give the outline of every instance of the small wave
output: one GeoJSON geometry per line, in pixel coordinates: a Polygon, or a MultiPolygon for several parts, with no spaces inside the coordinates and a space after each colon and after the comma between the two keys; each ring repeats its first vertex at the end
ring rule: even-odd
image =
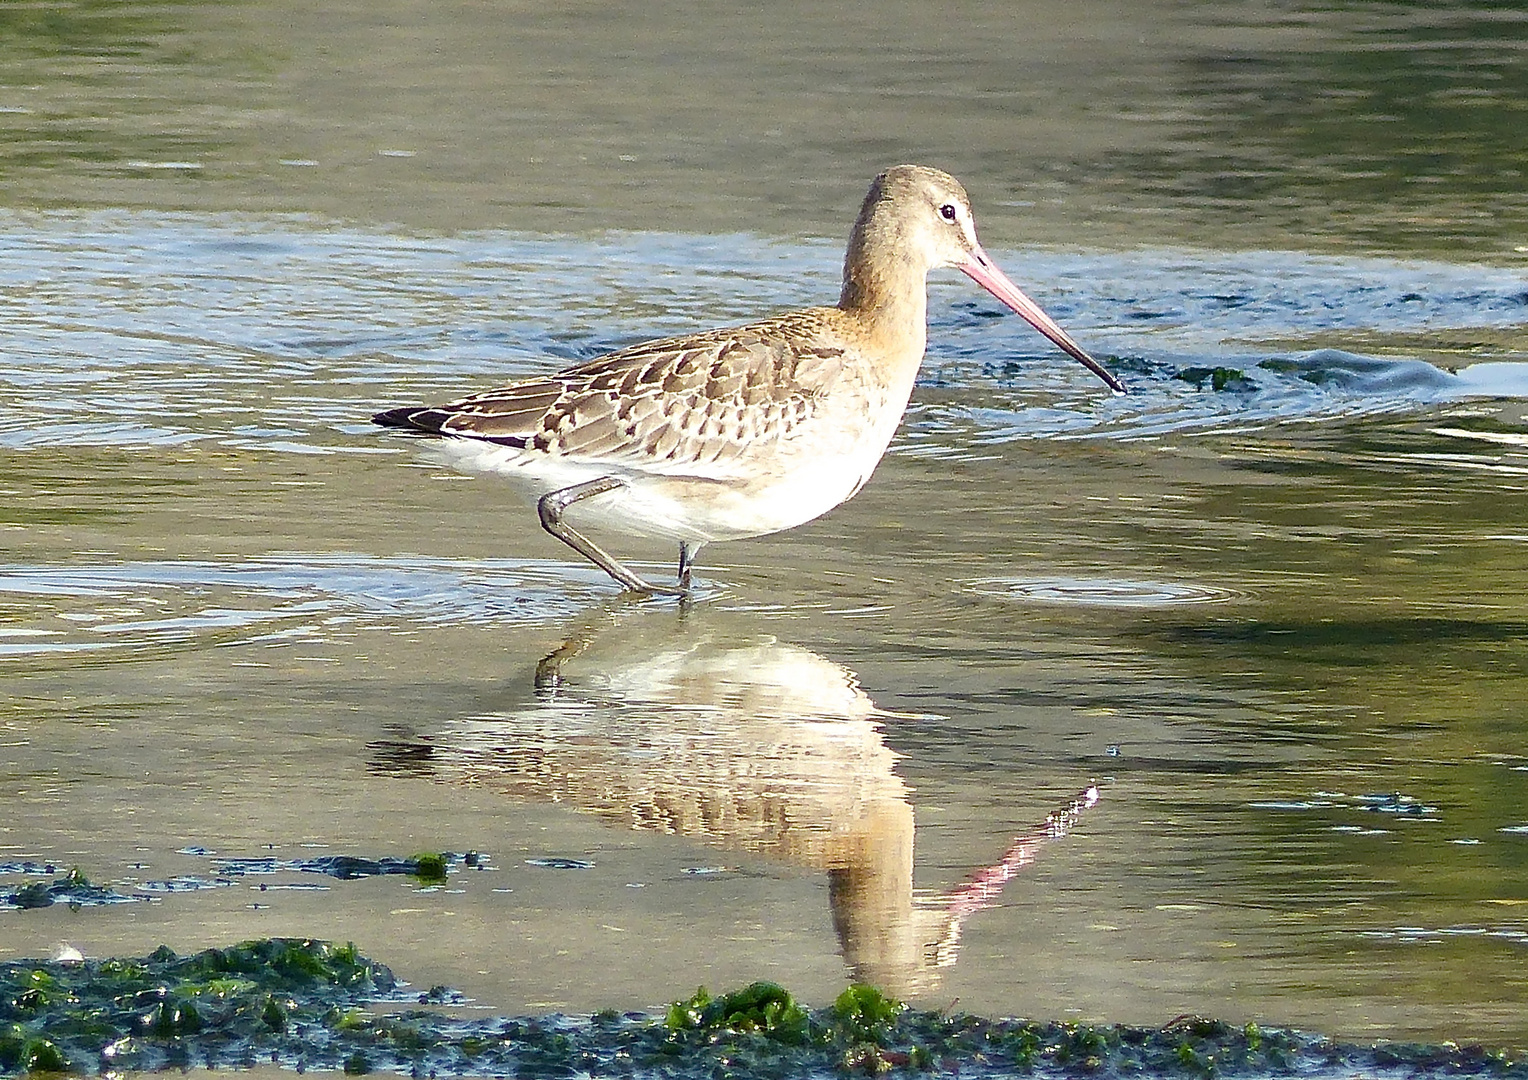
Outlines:
{"type": "Polygon", "coordinates": [[[326,641],[336,626],[399,621],[427,625],[459,625],[495,622],[538,623],[564,618],[609,594],[598,570],[549,562],[506,560],[483,562],[354,556],[312,557],[241,562],[171,561],[88,566],[0,565],[0,594],[24,599],[32,626],[7,627],[0,644],[0,661],[38,658],[51,654],[122,652],[138,655],[142,650],[251,642],[282,643],[326,641]]]}
{"type": "Polygon", "coordinates": [[[1090,607],[1153,608],[1222,603],[1237,599],[1241,594],[1228,590],[1187,583],[1105,578],[1047,577],[998,577],[971,582],[967,587],[979,595],[1017,601],[1090,607]]]}
{"type": "Polygon", "coordinates": [[[952,447],[972,442],[989,445],[1029,439],[1108,438],[1137,439],[1168,434],[1241,430],[1285,422],[1315,422],[1408,412],[1474,398],[1528,398],[1528,363],[1489,362],[1452,373],[1423,360],[1378,358],[1322,348],[1307,354],[1201,363],[1136,360],[1128,365],[1114,364],[1131,390],[1125,397],[1097,393],[1086,382],[1086,373],[1064,373],[1075,384],[1053,396],[1035,390],[1036,379],[1011,375],[983,385],[980,373],[968,372],[956,379],[962,389],[922,402],[910,419],[911,451],[929,455],[931,444],[952,447]]]}
{"type": "MultiPolygon", "coordinates": [[[[834,297],[837,290],[838,241],[641,233],[590,238],[486,232],[424,238],[275,217],[261,219],[106,212],[7,219],[12,230],[0,284],[13,289],[0,381],[15,391],[0,429],[0,447],[24,452],[73,445],[163,448],[191,442],[298,455],[377,450],[366,417],[385,403],[440,399],[556,367],[650,337],[741,321],[834,297]]],[[[941,444],[1044,438],[1135,438],[1408,410],[1471,396],[1528,396],[1522,327],[1528,312],[1521,275],[1492,267],[1265,252],[1154,251],[1077,253],[1038,249],[1000,254],[999,259],[1083,344],[1125,377],[1132,394],[1114,398],[1025,324],[967,283],[937,276],[931,287],[929,350],[910,431],[914,453],[939,453],[941,444]],[[1454,374],[1428,361],[1465,362],[1454,374]]]]}

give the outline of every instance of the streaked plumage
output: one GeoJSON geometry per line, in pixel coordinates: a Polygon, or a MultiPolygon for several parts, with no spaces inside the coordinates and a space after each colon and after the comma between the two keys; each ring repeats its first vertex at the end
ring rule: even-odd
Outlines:
{"type": "Polygon", "coordinates": [[[378,413],[374,422],[435,436],[457,467],[518,478],[539,494],[542,525],[636,592],[686,592],[692,556],[705,542],[766,534],[809,521],[851,497],[866,483],[900,423],[923,354],[926,334],[926,275],[934,267],[959,267],[1120,392],[1124,389],[999,272],[977,243],[968,198],[958,182],[939,170],[900,165],[876,177],[856,222],[846,254],[843,289],[837,307],[815,307],[754,323],[639,344],[555,374],[523,381],[434,408],[400,408],[378,413]],[[639,578],[563,519],[565,511],[583,522],[680,541],[679,588],[657,587],[639,578]]]}

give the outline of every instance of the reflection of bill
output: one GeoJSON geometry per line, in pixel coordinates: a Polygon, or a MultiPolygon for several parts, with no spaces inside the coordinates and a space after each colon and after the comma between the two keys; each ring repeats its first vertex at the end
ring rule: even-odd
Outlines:
{"type": "Polygon", "coordinates": [[[994,901],[1007,881],[1031,862],[1044,842],[1064,835],[1099,795],[1090,787],[1015,840],[1002,859],[942,895],[917,897],[913,888],[914,815],[907,787],[895,771],[896,755],[883,742],[878,711],[850,671],[807,650],[765,638],[723,638],[680,619],[667,634],[650,619],[582,632],[546,659],[537,671],[538,699],[510,711],[452,721],[424,741],[377,744],[383,769],[421,771],[439,779],[494,787],[516,798],[563,803],[626,827],[666,832],[826,871],[835,929],[853,978],[901,995],[932,987],[939,967],[954,963],[964,919],[994,901]]]}

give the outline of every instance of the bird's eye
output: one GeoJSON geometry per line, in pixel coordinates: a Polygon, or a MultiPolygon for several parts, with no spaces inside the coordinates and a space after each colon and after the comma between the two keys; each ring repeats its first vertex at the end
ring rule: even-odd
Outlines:
{"type": "Polygon", "coordinates": [[[957,210],[954,204],[946,203],[939,208],[939,213],[942,219],[953,224],[957,219],[957,210]]]}

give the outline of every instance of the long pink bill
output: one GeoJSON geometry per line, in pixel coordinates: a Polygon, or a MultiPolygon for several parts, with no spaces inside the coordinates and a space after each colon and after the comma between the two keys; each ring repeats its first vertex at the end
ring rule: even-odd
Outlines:
{"type": "Polygon", "coordinates": [[[1126,388],[1118,379],[1085,351],[1033,301],[1024,294],[992,261],[979,246],[959,269],[1016,312],[1064,351],[1085,366],[1117,393],[1126,393],[1126,388]]]}

